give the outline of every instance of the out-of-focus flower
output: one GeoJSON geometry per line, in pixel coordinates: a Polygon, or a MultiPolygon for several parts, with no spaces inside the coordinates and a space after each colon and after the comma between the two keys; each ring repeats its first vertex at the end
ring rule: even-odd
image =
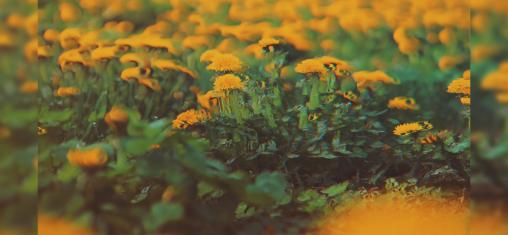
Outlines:
{"type": "Polygon", "coordinates": [[[179,114],[172,122],[172,124],[173,128],[178,129],[185,129],[191,126],[205,121],[209,119],[210,119],[210,114],[204,110],[199,110],[191,109],[186,111],[179,114]]]}
{"type": "Polygon", "coordinates": [[[200,59],[201,62],[212,62],[213,59],[217,56],[221,55],[222,53],[219,51],[215,49],[210,49],[212,50],[208,50],[201,54],[200,59]]]}
{"type": "Polygon", "coordinates": [[[20,91],[23,93],[30,94],[37,93],[38,91],[38,82],[35,80],[27,80],[22,83],[20,87],[20,91]]]}
{"type": "Polygon", "coordinates": [[[125,81],[136,80],[137,80],[143,77],[150,75],[151,71],[151,69],[147,67],[130,67],[132,68],[127,68],[122,71],[120,75],[120,78],[125,81]]]}
{"type": "Polygon", "coordinates": [[[79,64],[83,66],[88,66],[90,65],[90,61],[77,49],[71,49],[73,50],[64,51],[58,58],[58,63],[63,70],[72,64],[79,64]]]}
{"type": "Polygon", "coordinates": [[[59,7],[59,11],[60,17],[64,22],[73,22],[78,20],[80,16],[80,12],[79,9],[72,4],[68,2],[62,2],[59,7]]]}
{"type": "Polygon", "coordinates": [[[127,113],[122,106],[113,106],[109,112],[104,116],[104,120],[107,124],[109,126],[114,129],[118,128],[118,125],[127,122],[129,118],[127,113]]]}
{"type": "Polygon", "coordinates": [[[154,91],[158,92],[162,89],[158,80],[150,78],[142,77],[137,79],[138,83],[144,86],[149,88],[154,91]]]}
{"type": "Polygon", "coordinates": [[[70,149],[67,153],[67,158],[70,164],[86,168],[91,167],[97,167],[102,166],[106,164],[108,160],[108,155],[102,148],[98,147],[91,147],[87,148],[78,149],[80,148],[70,149]]]}
{"type": "Polygon", "coordinates": [[[111,46],[107,47],[99,47],[95,49],[91,52],[91,57],[92,61],[97,62],[108,60],[115,58],[118,51],[118,47],[116,46],[111,46]]]}
{"type": "Polygon", "coordinates": [[[215,96],[214,93],[214,91],[208,91],[207,93],[203,94],[197,94],[197,101],[201,107],[202,107],[208,110],[211,110],[218,105],[218,101],[215,96]]]}
{"type": "Polygon", "coordinates": [[[320,58],[313,58],[311,59],[306,59],[302,61],[298,64],[296,65],[295,70],[297,73],[308,74],[326,74],[327,70],[320,58]]]}
{"type": "Polygon", "coordinates": [[[191,49],[196,49],[210,45],[211,41],[211,39],[205,36],[203,36],[199,35],[201,36],[189,36],[184,39],[182,43],[183,47],[191,49]]]}
{"type": "Polygon", "coordinates": [[[153,67],[163,70],[173,70],[181,72],[186,74],[193,78],[197,78],[196,77],[195,73],[187,68],[177,64],[171,60],[167,59],[155,59],[151,61],[152,68],[153,67]]]}
{"type": "Polygon", "coordinates": [[[438,64],[440,69],[443,70],[447,70],[452,68],[464,62],[464,57],[459,55],[449,56],[451,55],[445,55],[440,58],[438,64]]]}
{"type": "Polygon", "coordinates": [[[62,48],[67,49],[77,48],[79,45],[79,40],[81,36],[81,34],[80,29],[76,28],[66,28],[58,35],[59,37],[59,41],[62,48]]]}
{"type": "Polygon", "coordinates": [[[372,88],[373,85],[377,83],[392,84],[398,84],[398,82],[388,75],[382,71],[378,70],[370,72],[371,71],[360,71],[353,73],[352,77],[356,81],[358,89],[364,89],[368,87],[372,88]]]}
{"type": "Polygon", "coordinates": [[[78,225],[69,221],[64,219],[58,218],[43,214],[38,214],[37,219],[38,235],[62,235],[66,234],[81,235],[95,235],[96,233],[84,227],[78,225]]]}
{"type": "Polygon", "coordinates": [[[419,107],[416,103],[414,99],[409,97],[396,97],[391,99],[390,99],[388,103],[388,108],[394,109],[409,110],[417,110],[419,107]]]}
{"type": "Polygon", "coordinates": [[[60,97],[73,96],[80,94],[80,89],[76,87],[60,87],[56,90],[55,95],[60,97]]]}

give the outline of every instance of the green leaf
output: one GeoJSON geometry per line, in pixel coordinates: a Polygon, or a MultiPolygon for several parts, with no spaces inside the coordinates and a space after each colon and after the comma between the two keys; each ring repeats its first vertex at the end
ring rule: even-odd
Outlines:
{"type": "Polygon", "coordinates": [[[146,229],[150,231],[155,231],[161,226],[168,222],[180,220],[184,214],[184,209],[182,205],[178,203],[168,203],[160,202],[153,205],[150,210],[150,214],[144,219],[143,223],[146,229]]]}
{"type": "Polygon", "coordinates": [[[255,182],[251,184],[246,187],[247,198],[250,203],[262,205],[272,204],[281,201],[285,198],[286,194],[287,183],[285,179],[283,174],[277,172],[267,173],[269,172],[264,172],[257,176],[255,182]]]}
{"type": "Polygon", "coordinates": [[[324,189],[320,191],[330,197],[333,197],[341,194],[345,192],[346,191],[348,186],[349,186],[349,182],[347,181],[344,182],[339,184],[333,185],[325,189],[324,189]]]}

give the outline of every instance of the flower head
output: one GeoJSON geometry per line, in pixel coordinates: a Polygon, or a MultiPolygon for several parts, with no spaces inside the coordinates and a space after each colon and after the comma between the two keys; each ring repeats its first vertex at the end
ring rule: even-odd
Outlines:
{"type": "Polygon", "coordinates": [[[145,54],[135,53],[126,53],[120,57],[120,62],[124,64],[130,62],[136,64],[136,66],[144,67],[148,65],[149,64],[149,60],[145,54]]]}
{"type": "Polygon", "coordinates": [[[94,49],[91,53],[91,59],[96,62],[104,60],[109,60],[115,58],[118,51],[118,47],[116,46],[111,46],[107,47],[101,47],[94,49]]]}
{"type": "Polygon", "coordinates": [[[213,91],[208,91],[207,93],[203,94],[197,94],[197,101],[201,107],[206,108],[204,109],[210,110],[217,106],[218,104],[218,102],[215,96],[215,91],[211,90],[213,91]]]}
{"type": "Polygon", "coordinates": [[[433,129],[433,125],[427,121],[421,121],[423,122],[418,122],[408,123],[397,125],[394,129],[393,134],[398,136],[402,136],[409,135],[409,134],[425,130],[433,129]]]}
{"type": "Polygon", "coordinates": [[[196,77],[195,73],[187,68],[180,65],[177,65],[174,61],[167,59],[155,59],[151,61],[151,65],[156,68],[163,70],[172,70],[184,73],[188,75],[193,78],[197,78],[196,77]]]}
{"type": "Polygon", "coordinates": [[[56,90],[55,95],[60,97],[73,96],[78,95],[80,93],[80,89],[76,87],[60,87],[56,90]]]}
{"type": "Polygon", "coordinates": [[[396,97],[388,101],[388,108],[394,109],[409,110],[417,110],[419,107],[416,103],[414,99],[409,97],[396,97]]]}
{"type": "Polygon", "coordinates": [[[184,129],[188,128],[188,127],[207,120],[210,119],[210,114],[204,110],[199,110],[191,109],[184,112],[180,113],[172,123],[173,128],[178,129],[184,129]]]}
{"type": "Polygon", "coordinates": [[[212,50],[208,50],[201,54],[200,59],[201,62],[212,62],[213,58],[215,58],[217,56],[222,54],[221,52],[215,49],[210,49],[212,50]]]}
{"type": "Polygon", "coordinates": [[[218,72],[238,72],[242,70],[243,64],[241,60],[237,57],[231,54],[218,54],[211,59],[212,63],[207,66],[207,69],[210,70],[218,72]]]}
{"type": "Polygon", "coordinates": [[[67,153],[67,158],[70,164],[82,167],[96,167],[103,166],[108,160],[108,156],[106,152],[102,148],[96,147],[86,148],[80,149],[78,148],[74,149],[70,149],[67,153]]]}
{"type": "Polygon", "coordinates": [[[258,45],[266,52],[274,52],[275,48],[275,46],[280,44],[281,42],[280,40],[270,37],[265,37],[258,41],[258,45]]]}
{"type": "Polygon", "coordinates": [[[132,68],[127,68],[122,71],[120,76],[122,80],[128,81],[133,80],[137,80],[143,77],[145,77],[151,74],[152,71],[151,68],[147,67],[130,67],[132,68]]]}
{"type": "Polygon", "coordinates": [[[124,123],[128,121],[128,117],[129,118],[127,113],[122,107],[118,106],[113,106],[109,112],[104,116],[104,120],[108,125],[109,126],[115,129],[118,127],[116,125],[120,123],[124,123]]]}
{"type": "Polygon", "coordinates": [[[324,74],[326,73],[326,69],[323,63],[320,59],[314,58],[312,59],[307,59],[302,61],[298,64],[296,65],[295,70],[297,73],[308,74],[324,74]]]}
{"type": "Polygon", "coordinates": [[[372,85],[376,83],[393,84],[397,84],[397,81],[392,78],[385,73],[379,70],[378,70],[370,72],[371,71],[361,71],[353,73],[353,78],[356,82],[359,89],[363,89],[367,87],[372,87],[372,85]]]}
{"type": "Polygon", "coordinates": [[[241,90],[242,90],[246,87],[245,86],[239,77],[235,75],[231,74],[224,74],[226,75],[222,75],[215,78],[214,86],[214,90],[217,91],[241,90]]]}
{"type": "Polygon", "coordinates": [[[471,91],[470,80],[465,78],[459,78],[454,80],[448,85],[447,91],[448,93],[457,94],[470,95],[471,91]]]}
{"type": "Polygon", "coordinates": [[[138,83],[154,91],[158,92],[162,89],[158,80],[150,78],[142,77],[137,79],[138,83]]]}

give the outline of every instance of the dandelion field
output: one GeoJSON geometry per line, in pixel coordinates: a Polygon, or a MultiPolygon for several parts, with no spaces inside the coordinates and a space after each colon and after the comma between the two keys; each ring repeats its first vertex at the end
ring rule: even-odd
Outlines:
{"type": "MultiPolygon", "coordinates": [[[[5,139],[0,148],[13,161],[2,161],[1,170],[18,177],[4,183],[9,190],[23,192],[18,195],[0,193],[0,202],[16,201],[31,206],[28,198],[38,196],[36,221],[40,234],[151,234],[208,235],[377,234],[361,226],[381,218],[385,226],[395,230],[385,234],[406,234],[413,232],[386,218],[408,208],[414,208],[403,221],[411,224],[422,215],[443,225],[417,223],[426,228],[421,234],[462,234],[467,217],[471,187],[470,176],[493,164],[499,173],[505,169],[505,148],[499,147],[500,129],[471,124],[475,106],[471,101],[471,85],[479,85],[479,99],[487,108],[477,116],[495,115],[494,106],[506,102],[504,82],[506,70],[500,51],[505,50],[502,43],[494,47],[489,41],[489,33],[474,35],[478,31],[497,32],[494,28],[500,21],[482,1],[338,0],[244,0],[168,0],[40,0],[35,7],[32,1],[23,1],[15,9],[3,8],[0,40],[2,75],[0,138],[5,139]],[[370,199],[382,201],[375,210],[381,213],[365,216],[370,199]],[[473,152],[477,157],[482,164],[470,166],[473,152]],[[493,152],[484,162],[478,152],[489,152],[493,152]],[[30,136],[30,130],[37,130],[37,136],[30,136]]],[[[11,213],[1,212],[0,216],[11,225],[23,220],[11,213]]],[[[15,2],[5,0],[4,7],[15,2]]]]}

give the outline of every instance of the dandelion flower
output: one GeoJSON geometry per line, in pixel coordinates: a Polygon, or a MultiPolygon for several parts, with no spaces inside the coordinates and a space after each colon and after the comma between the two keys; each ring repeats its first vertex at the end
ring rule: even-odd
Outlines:
{"type": "Polygon", "coordinates": [[[245,86],[244,84],[238,76],[231,74],[227,74],[216,77],[214,83],[214,90],[217,91],[242,90],[244,90],[245,86]]]}
{"type": "Polygon", "coordinates": [[[81,36],[81,34],[80,29],[76,28],[65,28],[59,35],[59,41],[62,48],[67,49],[75,48],[79,46],[79,40],[81,36]]]}
{"type": "Polygon", "coordinates": [[[95,235],[96,233],[86,228],[80,226],[70,221],[65,220],[60,218],[57,218],[42,214],[37,215],[37,227],[39,235],[55,235],[62,234],[85,235],[95,235]]]}
{"type": "Polygon", "coordinates": [[[413,98],[405,97],[396,97],[388,101],[388,108],[394,109],[409,110],[416,110],[419,108],[414,99],[413,98]]]}
{"type": "Polygon", "coordinates": [[[208,91],[207,93],[203,94],[197,94],[197,102],[198,102],[200,106],[208,110],[212,110],[213,108],[214,107],[218,105],[218,101],[214,98],[216,98],[214,92],[215,91],[208,91]]]}
{"type": "Polygon", "coordinates": [[[91,59],[96,62],[105,60],[109,60],[115,58],[118,51],[118,47],[116,46],[111,46],[107,47],[101,47],[94,49],[91,53],[91,59]]]}
{"type": "Polygon", "coordinates": [[[222,53],[215,49],[210,49],[212,50],[208,50],[201,54],[200,59],[201,62],[212,62],[213,58],[215,58],[217,56],[222,54],[222,53]]]}
{"type": "Polygon", "coordinates": [[[55,95],[60,97],[73,96],[80,94],[80,89],[76,87],[60,87],[56,90],[55,95]]]}
{"type": "Polygon", "coordinates": [[[128,81],[133,80],[137,80],[143,77],[147,76],[151,74],[151,69],[146,67],[133,67],[131,68],[127,68],[122,71],[120,76],[122,80],[128,81]]]}
{"type": "Polygon", "coordinates": [[[65,51],[61,53],[57,60],[61,68],[64,69],[68,67],[69,65],[74,64],[80,64],[84,66],[86,66],[90,65],[90,63],[88,59],[84,57],[78,49],[73,49],[71,50],[65,51]]]}
{"type": "Polygon", "coordinates": [[[149,63],[149,61],[146,55],[145,54],[135,53],[126,53],[120,57],[120,62],[124,64],[127,63],[134,63],[136,66],[143,67],[147,66],[149,63]]]}
{"type": "Polygon", "coordinates": [[[106,152],[101,148],[97,147],[92,148],[74,149],[70,149],[67,153],[67,158],[70,164],[82,167],[96,167],[103,166],[108,160],[108,156],[106,152]]]}
{"type": "Polygon", "coordinates": [[[379,70],[378,70],[370,72],[368,71],[359,71],[352,74],[353,78],[356,82],[359,89],[363,89],[367,87],[371,87],[374,84],[380,82],[380,83],[389,84],[397,84],[398,82],[391,77],[389,76],[385,73],[379,70]]]}
{"type": "Polygon", "coordinates": [[[281,42],[280,40],[270,37],[264,37],[266,38],[262,38],[259,42],[258,40],[258,45],[264,50],[262,51],[269,52],[274,52],[275,48],[275,46],[280,44],[281,42]]]}
{"type": "Polygon", "coordinates": [[[165,38],[161,38],[157,36],[147,36],[141,41],[141,45],[152,48],[159,49],[166,49],[168,53],[175,54],[177,53],[175,48],[171,39],[165,38]]]}
{"type": "Polygon", "coordinates": [[[208,37],[199,35],[200,36],[189,36],[184,39],[182,43],[182,46],[185,48],[194,49],[194,50],[199,48],[208,46],[210,44],[210,40],[208,37]]]}
{"type": "Polygon", "coordinates": [[[214,56],[212,59],[212,63],[207,66],[207,69],[212,71],[221,72],[238,72],[242,70],[242,61],[238,58],[235,56],[231,54],[221,54],[214,56]]]}
{"type": "Polygon", "coordinates": [[[36,93],[38,90],[38,82],[35,80],[30,80],[23,82],[20,88],[20,91],[23,93],[29,94],[36,93]]]}
{"type": "Polygon", "coordinates": [[[59,37],[59,32],[54,29],[49,29],[45,31],[44,31],[43,35],[43,39],[49,42],[54,42],[58,41],[59,37]]]}
{"type": "Polygon", "coordinates": [[[454,80],[449,84],[447,91],[449,93],[455,94],[459,94],[470,95],[471,92],[470,81],[471,80],[463,78],[459,78],[454,80]]]}
{"type": "Polygon", "coordinates": [[[173,128],[178,129],[184,129],[188,128],[188,127],[210,119],[210,114],[204,110],[199,110],[191,109],[184,112],[180,113],[172,123],[173,128]]]}
{"type": "Polygon", "coordinates": [[[324,74],[326,73],[326,69],[324,65],[320,59],[319,59],[313,58],[315,59],[307,59],[302,61],[298,64],[296,65],[295,70],[297,73],[308,74],[324,74]]]}
{"type": "Polygon", "coordinates": [[[109,112],[104,116],[104,120],[110,127],[115,129],[117,128],[117,124],[124,123],[128,121],[128,115],[127,113],[122,107],[118,106],[113,106],[109,112]]]}
{"type": "Polygon", "coordinates": [[[426,121],[421,121],[423,122],[418,122],[408,123],[397,125],[394,129],[393,134],[399,136],[403,136],[418,132],[420,131],[432,129],[434,127],[433,126],[430,122],[426,121]]]}
{"type": "Polygon", "coordinates": [[[466,97],[461,97],[460,100],[461,104],[465,105],[469,105],[471,104],[471,100],[470,96],[464,96],[466,97]]]}
{"type": "Polygon", "coordinates": [[[464,62],[464,57],[462,56],[444,56],[440,58],[438,64],[440,69],[442,70],[446,70],[454,67],[463,62],[464,62]]]}
{"type": "Polygon", "coordinates": [[[172,70],[181,72],[186,74],[193,78],[197,78],[196,77],[195,73],[188,69],[188,68],[178,65],[173,61],[168,59],[153,59],[151,63],[153,67],[163,70],[172,70]]]}
{"type": "Polygon", "coordinates": [[[158,80],[154,80],[156,79],[142,77],[137,79],[138,83],[144,86],[149,88],[154,91],[158,92],[162,89],[158,80]]]}

